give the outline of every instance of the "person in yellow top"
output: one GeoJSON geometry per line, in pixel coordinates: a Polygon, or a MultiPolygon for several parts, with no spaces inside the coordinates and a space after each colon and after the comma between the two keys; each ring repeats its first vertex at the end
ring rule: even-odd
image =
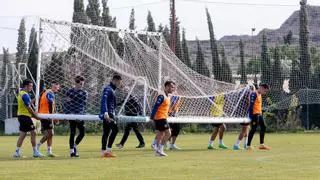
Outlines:
{"type": "Polygon", "coordinates": [[[167,121],[168,113],[169,113],[170,101],[169,94],[171,94],[175,89],[175,83],[172,81],[166,81],[165,84],[164,94],[162,94],[158,95],[151,114],[150,119],[154,120],[155,126],[156,131],[157,129],[156,140],[157,138],[156,144],[154,148],[156,155],[162,156],[166,156],[168,155],[163,152],[164,145],[167,141],[171,135],[170,129],[169,125],[167,121]]]}
{"type": "MultiPolygon", "coordinates": [[[[228,147],[224,145],[223,139],[223,135],[226,128],[225,124],[223,123],[214,123],[210,125],[212,125],[213,129],[207,148],[211,150],[212,149],[216,149],[213,145],[215,139],[219,132],[219,145],[218,147],[222,149],[227,149],[228,147]]],[[[221,94],[214,97],[211,99],[214,103],[211,109],[211,113],[210,115],[214,117],[222,117],[223,115],[224,99],[224,94],[221,94]]]]}
{"type": "MultiPolygon", "coordinates": [[[[43,114],[51,114],[55,112],[55,93],[56,93],[60,90],[60,86],[59,83],[55,81],[51,83],[51,88],[44,91],[42,93],[40,97],[39,109],[38,113],[43,114]]],[[[37,143],[37,146],[38,152],[40,147],[43,143],[47,141],[47,156],[49,157],[53,157],[57,156],[52,152],[52,143],[53,133],[54,135],[53,129],[54,125],[59,121],[57,120],[45,119],[41,119],[41,130],[43,134],[43,136],[41,140],[37,143]]]]}
{"type": "Polygon", "coordinates": [[[19,137],[17,141],[17,145],[16,150],[13,156],[13,157],[18,158],[22,157],[21,156],[21,147],[25,138],[27,134],[27,132],[30,132],[31,138],[31,142],[33,149],[33,157],[40,157],[44,156],[40,153],[39,153],[36,147],[36,136],[35,127],[31,118],[32,116],[37,119],[40,119],[37,114],[31,107],[31,99],[28,93],[33,89],[33,84],[31,80],[25,79],[22,83],[22,88],[17,97],[18,107],[18,120],[20,125],[19,127],[20,133],[19,137]]]}

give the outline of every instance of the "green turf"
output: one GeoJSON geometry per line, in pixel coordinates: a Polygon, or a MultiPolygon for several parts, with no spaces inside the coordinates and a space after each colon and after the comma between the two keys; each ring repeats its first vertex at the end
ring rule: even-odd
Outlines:
{"type": "MultiPolygon", "coordinates": [[[[15,145],[17,137],[11,136],[0,136],[0,179],[81,179],[194,179],[198,180],[207,179],[319,179],[320,165],[319,138],[319,134],[266,134],[266,144],[272,147],[272,151],[261,151],[256,148],[254,152],[226,150],[207,150],[207,145],[209,134],[203,134],[201,135],[182,135],[178,137],[177,145],[183,149],[178,152],[166,151],[169,157],[155,157],[153,152],[150,149],[151,135],[145,136],[147,146],[143,149],[134,149],[138,142],[133,135],[129,136],[128,142],[123,150],[114,150],[118,157],[111,159],[104,159],[100,157],[100,136],[86,136],[79,148],[80,158],[74,159],[69,158],[68,137],[64,136],[60,136],[54,137],[54,152],[61,156],[54,158],[35,159],[31,157],[31,152],[30,137],[26,138],[23,147],[23,155],[28,157],[25,159],[13,159],[12,155],[15,149],[15,145]]],[[[228,133],[225,136],[225,144],[231,148],[238,134],[228,133]]],[[[253,142],[254,146],[258,144],[259,135],[256,134],[253,142]]],[[[42,148],[42,152],[45,152],[45,144],[42,148]]],[[[118,135],[116,142],[120,139],[118,135]]]]}

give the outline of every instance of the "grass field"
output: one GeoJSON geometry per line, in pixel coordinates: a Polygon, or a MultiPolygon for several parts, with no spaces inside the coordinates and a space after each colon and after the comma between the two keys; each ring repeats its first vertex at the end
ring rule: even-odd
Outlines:
{"type": "MultiPolygon", "coordinates": [[[[145,139],[148,144],[146,148],[142,149],[134,149],[138,142],[133,135],[129,136],[128,141],[124,149],[120,150],[113,148],[118,157],[111,159],[104,159],[100,157],[100,136],[86,136],[82,143],[79,147],[80,157],[76,159],[69,158],[68,137],[64,136],[58,136],[54,137],[54,152],[61,156],[54,158],[47,157],[39,159],[35,159],[31,157],[31,152],[30,137],[26,138],[23,147],[23,155],[28,157],[24,159],[13,159],[12,155],[15,148],[15,144],[17,137],[11,136],[0,136],[0,179],[102,179],[195,179],[199,180],[206,179],[320,179],[320,148],[319,139],[320,134],[312,133],[302,133],[300,134],[266,134],[266,143],[272,147],[272,151],[261,151],[256,149],[252,152],[227,150],[206,150],[209,134],[203,134],[181,135],[178,139],[178,145],[184,150],[178,151],[166,151],[169,157],[155,157],[148,142],[151,142],[153,135],[146,135],[145,139]]],[[[237,134],[233,133],[226,133],[224,141],[230,148],[236,139],[237,134]]],[[[258,134],[256,134],[253,142],[254,146],[258,144],[258,134]]],[[[42,148],[42,152],[45,152],[45,144],[42,148]]],[[[117,142],[122,135],[118,135],[116,142],[117,142]]]]}

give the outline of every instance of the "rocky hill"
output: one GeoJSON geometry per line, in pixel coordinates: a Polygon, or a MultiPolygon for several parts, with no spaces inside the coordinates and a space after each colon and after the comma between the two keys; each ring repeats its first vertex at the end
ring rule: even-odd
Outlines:
{"type": "MultiPolygon", "coordinates": [[[[283,37],[287,35],[289,31],[292,31],[293,44],[298,44],[299,38],[299,24],[300,26],[299,17],[299,10],[294,12],[278,29],[265,29],[261,31],[255,36],[252,37],[248,35],[236,36],[238,35],[227,35],[218,40],[219,44],[224,46],[228,60],[234,73],[236,71],[239,65],[239,42],[241,38],[245,45],[245,51],[246,61],[248,61],[252,54],[260,54],[260,48],[262,39],[263,31],[265,31],[267,35],[268,39],[268,46],[271,47],[277,44],[283,44],[283,37]]],[[[308,25],[310,42],[310,46],[320,46],[320,6],[307,6],[309,24],[308,25]]],[[[209,40],[201,41],[202,48],[204,52],[207,64],[211,67],[211,57],[210,44],[209,40]]],[[[192,60],[195,60],[197,51],[197,46],[195,41],[188,41],[189,50],[192,60]]]]}

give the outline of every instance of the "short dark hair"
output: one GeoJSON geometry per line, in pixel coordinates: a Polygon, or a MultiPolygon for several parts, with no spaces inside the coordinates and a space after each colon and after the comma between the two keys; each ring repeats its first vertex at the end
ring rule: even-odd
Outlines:
{"type": "Polygon", "coordinates": [[[75,77],[75,82],[79,83],[80,81],[84,81],[85,79],[83,76],[79,75],[75,77]]]}
{"type": "Polygon", "coordinates": [[[122,80],[121,76],[119,74],[115,74],[112,79],[113,80],[122,80]]]}
{"type": "Polygon", "coordinates": [[[61,84],[57,81],[53,80],[52,82],[51,80],[51,84],[61,84]]]}
{"type": "Polygon", "coordinates": [[[33,83],[30,79],[27,79],[23,80],[22,84],[22,88],[25,88],[23,87],[30,85],[28,84],[33,83]]]}
{"type": "Polygon", "coordinates": [[[263,87],[265,89],[270,89],[270,86],[268,84],[264,83],[260,83],[259,87],[263,87]]]}
{"type": "Polygon", "coordinates": [[[175,85],[175,82],[168,80],[170,81],[166,81],[164,85],[166,87],[171,84],[175,85]]]}

